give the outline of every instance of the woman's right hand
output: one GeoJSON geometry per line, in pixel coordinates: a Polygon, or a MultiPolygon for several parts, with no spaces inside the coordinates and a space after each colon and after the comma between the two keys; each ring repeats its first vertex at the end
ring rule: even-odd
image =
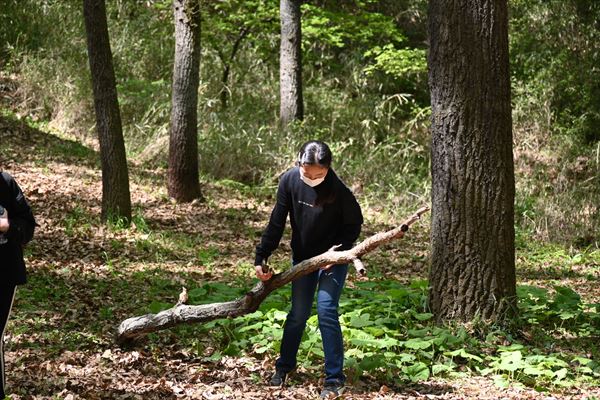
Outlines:
{"type": "Polygon", "coordinates": [[[0,233],[4,233],[8,231],[10,226],[9,220],[8,217],[8,211],[5,207],[4,209],[4,213],[0,219],[0,233]]]}
{"type": "Polygon", "coordinates": [[[266,281],[270,279],[273,275],[273,274],[272,270],[270,270],[266,273],[265,274],[262,270],[262,266],[261,265],[257,265],[255,266],[256,276],[262,281],[266,281]]]}

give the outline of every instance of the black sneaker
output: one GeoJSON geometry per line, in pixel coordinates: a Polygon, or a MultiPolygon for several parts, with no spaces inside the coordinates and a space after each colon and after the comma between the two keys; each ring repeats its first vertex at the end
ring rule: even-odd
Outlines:
{"type": "Polygon", "coordinates": [[[320,398],[325,399],[332,399],[336,398],[342,394],[344,390],[344,384],[335,382],[333,383],[325,383],[324,387],[320,395],[320,398]]]}
{"type": "Polygon", "coordinates": [[[286,377],[287,373],[282,370],[278,369],[276,369],[275,373],[274,373],[269,382],[270,387],[271,386],[281,386],[284,384],[286,377]]]}

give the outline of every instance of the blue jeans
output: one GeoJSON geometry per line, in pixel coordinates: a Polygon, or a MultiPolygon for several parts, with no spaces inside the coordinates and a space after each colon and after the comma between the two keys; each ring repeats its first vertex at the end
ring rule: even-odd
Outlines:
{"type": "Polygon", "coordinates": [[[333,266],[327,271],[319,270],[297,279],[292,282],[292,306],[285,323],[279,358],[276,362],[276,368],[287,373],[296,367],[296,359],[298,350],[307,320],[310,316],[315,292],[318,284],[317,299],[317,311],[325,358],[325,383],[344,383],[343,365],[344,359],[343,339],[338,317],[339,300],[344,284],[348,269],[347,264],[333,266]]]}

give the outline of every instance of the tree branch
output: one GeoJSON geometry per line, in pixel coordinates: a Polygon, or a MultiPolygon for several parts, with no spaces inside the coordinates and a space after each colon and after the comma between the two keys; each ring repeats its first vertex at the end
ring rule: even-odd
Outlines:
{"type": "Polygon", "coordinates": [[[256,311],[262,302],[271,292],[300,277],[308,274],[326,265],[354,263],[358,273],[365,274],[365,269],[360,257],[372,251],[379,246],[394,239],[403,237],[405,233],[413,223],[420,219],[421,215],[428,211],[430,207],[422,207],[414,214],[408,218],[398,227],[389,231],[376,234],[364,240],[349,250],[341,251],[336,251],[336,245],[324,253],[301,262],[286,271],[276,274],[269,280],[265,282],[258,282],[253,289],[240,298],[227,302],[198,305],[191,305],[179,304],[170,309],[162,311],[157,314],[147,314],[142,316],[129,318],[122,322],[118,328],[117,339],[118,343],[124,343],[146,334],[184,323],[206,322],[220,318],[235,317],[256,311]]]}

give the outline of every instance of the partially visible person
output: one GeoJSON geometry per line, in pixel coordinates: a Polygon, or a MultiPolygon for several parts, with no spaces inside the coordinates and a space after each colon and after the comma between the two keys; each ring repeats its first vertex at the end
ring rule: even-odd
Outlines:
{"type": "MultiPolygon", "coordinates": [[[[277,193],[277,199],[268,224],[256,249],[255,266],[256,276],[264,282],[272,277],[272,272],[262,272],[262,265],[278,246],[289,214],[292,230],[291,244],[293,265],[322,253],[336,245],[341,245],[340,250],[349,250],[360,233],[363,220],[361,209],[350,189],[340,180],[331,167],[332,154],[328,146],[320,141],[309,141],[302,146],[298,154],[295,167],[289,170],[281,177],[277,193]]],[[[275,372],[268,383],[273,386],[283,385],[288,374],[296,368],[298,350],[307,320],[311,313],[316,291],[318,320],[323,344],[325,379],[321,399],[339,395],[344,391],[345,377],[343,370],[344,355],[343,340],[338,313],[339,301],[345,281],[348,268],[347,264],[327,266],[293,281],[291,287],[292,294],[291,309],[286,319],[279,357],[275,365],[275,372]]]]}
{"type": "Polygon", "coordinates": [[[6,396],[5,387],[6,381],[4,359],[4,334],[12,306],[17,286],[26,283],[26,273],[22,247],[32,239],[36,223],[30,207],[22,191],[11,175],[5,172],[0,172],[0,375],[0,400],[6,396]]]}

